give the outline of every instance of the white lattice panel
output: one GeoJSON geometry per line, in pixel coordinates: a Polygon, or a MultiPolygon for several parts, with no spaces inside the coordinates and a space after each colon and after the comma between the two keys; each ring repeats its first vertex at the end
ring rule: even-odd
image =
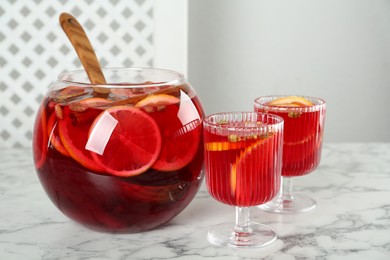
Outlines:
{"type": "Polygon", "coordinates": [[[0,147],[30,147],[32,134],[33,124],[38,106],[50,83],[56,79],[57,75],[66,70],[81,69],[79,61],[68,40],[58,24],[58,17],[61,12],[68,12],[74,15],[84,27],[95,49],[103,67],[144,66],[148,67],[153,65],[154,50],[153,45],[153,33],[154,29],[153,12],[154,0],[148,0],[82,0],[75,1],[67,0],[33,0],[29,1],[19,0],[0,0],[0,147]]]}

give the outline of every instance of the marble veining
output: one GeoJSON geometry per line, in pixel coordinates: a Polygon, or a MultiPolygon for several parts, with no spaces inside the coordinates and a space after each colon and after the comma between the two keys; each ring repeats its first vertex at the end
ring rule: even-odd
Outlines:
{"type": "Polygon", "coordinates": [[[210,197],[203,185],[193,202],[179,215],[169,223],[155,230],[136,234],[113,234],[101,233],[89,230],[68,219],[52,205],[40,185],[33,166],[31,151],[27,149],[5,149],[0,152],[0,259],[181,259],[323,259],[390,259],[390,143],[354,143],[352,144],[328,144],[324,145],[320,166],[314,173],[294,180],[296,191],[308,194],[317,200],[318,207],[310,213],[283,215],[265,212],[257,208],[252,209],[252,220],[271,226],[278,233],[278,240],[269,247],[248,250],[223,248],[210,244],[207,239],[207,231],[210,225],[226,221],[234,221],[234,208],[218,203],[210,197]]]}

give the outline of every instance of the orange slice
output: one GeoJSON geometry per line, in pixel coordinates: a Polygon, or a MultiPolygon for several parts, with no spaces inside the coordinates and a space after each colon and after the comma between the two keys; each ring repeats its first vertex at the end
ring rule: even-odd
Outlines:
{"type": "Polygon", "coordinates": [[[127,106],[116,106],[108,109],[96,118],[91,127],[87,147],[90,143],[95,150],[90,153],[94,161],[108,173],[113,175],[126,177],[138,175],[149,169],[156,160],[160,152],[161,146],[161,136],[156,122],[146,113],[138,109],[127,106]]]}
{"type": "Polygon", "coordinates": [[[34,128],[33,149],[34,158],[35,166],[38,169],[42,166],[45,161],[47,154],[48,137],[47,136],[47,119],[45,107],[42,104],[39,109],[38,113],[37,114],[36,120],[34,128]]]}
{"type": "Polygon", "coordinates": [[[174,96],[165,94],[159,94],[155,95],[152,95],[145,98],[138,102],[135,106],[141,108],[147,112],[150,112],[161,111],[166,108],[166,105],[177,104],[180,102],[180,99],[174,96]]]}
{"type": "Polygon", "coordinates": [[[268,155],[272,153],[273,146],[272,139],[274,135],[270,134],[268,137],[257,140],[251,144],[246,148],[240,154],[237,158],[236,163],[232,165],[231,175],[230,177],[232,193],[235,194],[237,205],[246,206],[250,205],[246,203],[251,200],[251,194],[247,191],[252,189],[251,185],[259,185],[256,181],[256,176],[263,175],[262,170],[266,167],[270,167],[274,163],[270,161],[273,157],[268,155]]]}
{"type": "Polygon", "coordinates": [[[121,193],[129,195],[133,200],[142,201],[150,203],[169,203],[169,201],[172,201],[172,195],[173,191],[177,190],[180,185],[176,183],[172,184],[158,186],[139,185],[127,182],[120,182],[119,188],[124,192],[121,193]]]}
{"type": "Polygon", "coordinates": [[[73,103],[71,105],[63,107],[63,119],[58,121],[58,130],[61,142],[73,159],[89,170],[96,172],[104,172],[104,168],[97,164],[91,155],[90,151],[86,150],[85,147],[88,140],[88,136],[91,125],[95,118],[105,110],[93,108],[98,104],[111,102],[101,98],[89,98],[76,102],[83,108],[81,112],[75,112],[70,107],[73,103]],[[77,113],[77,117],[73,116],[77,113]]]}
{"type": "Polygon", "coordinates": [[[63,102],[61,101],[63,101],[80,97],[88,93],[88,88],[84,88],[75,86],[69,86],[60,90],[54,91],[50,94],[50,97],[57,101],[63,102]]]}
{"type": "Polygon", "coordinates": [[[302,97],[296,96],[286,96],[288,97],[284,97],[278,98],[269,102],[268,105],[271,106],[275,106],[292,107],[296,107],[313,106],[313,103],[306,99],[302,97]]]}
{"type": "MultiPolygon", "coordinates": [[[[162,139],[162,145],[160,154],[156,161],[152,167],[157,170],[162,171],[174,171],[183,168],[193,160],[198,150],[201,133],[202,129],[200,120],[196,119],[184,125],[179,117],[179,110],[181,106],[185,110],[186,106],[190,107],[192,103],[188,103],[184,104],[184,102],[193,102],[189,100],[180,103],[180,99],[174,96],[163,94],[149,96],[137,103],[136,106],[147,112],[156,122],[160,130],[162,139]]],[[[194,113],[194,108],[197,114],[197,109],[193,107],[191,111],[184,111],[184,113],[188,112],[187,115],[194,113]]]]}
{"type": "Polygon", "coordinates": [[[55,112],[52,112],[47,123],[47,132],[50,143],[52,144],[57,151],[66,156],[70,156],[69,152],[66,149],[63,145],[60,138],[58,131],[58,119],[55,112]]]}
{"type": "Polygon", "coordinates": [[[223,142],[209,142],[205,144],[205,149],[209,151],[225,151],[235,149],[239,149],[244,148],[247,144],[247,143],[243,141],[241,142],[230,142],[227,141],[223,142]]]}
{"type": "MultiPolygon", "coordinates": [[[[139,95],[150,94],[159,90],[161,88],[149,86],[147,87],[140,87],[141,84],[138,84],[137,87],[131,87],[132,84],[122,84],[125,86],[116,88],[111,88],[111,93],[115,95],[115,96],[119,96],[128,97],[126,98],[137,96],[139,95]]],[[[149,84],[152,82],[147,82],[143,85],[149,84]]]]}

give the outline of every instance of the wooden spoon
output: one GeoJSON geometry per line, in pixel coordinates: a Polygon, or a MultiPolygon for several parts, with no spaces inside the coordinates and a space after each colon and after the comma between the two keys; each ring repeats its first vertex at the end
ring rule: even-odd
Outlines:
{"type": "MultiPolygon", "coordinates": [[[[59,20],[61,26],[63,30],[71,42],[92,84],[107,84],[99,62],[92,46],[84,30],[80,24],[75,17],[67,13],[61,13],[59,20]]],[[[109,88],[99,87],[93,87],[95,94],[99,96],[107,96],[111,90],[109,88]]]]}

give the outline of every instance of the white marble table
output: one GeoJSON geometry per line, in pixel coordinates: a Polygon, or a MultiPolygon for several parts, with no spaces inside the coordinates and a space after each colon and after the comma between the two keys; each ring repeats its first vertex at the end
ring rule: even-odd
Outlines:
{"type": "Polygon", "coordinates": [[[264,212],[258,209],[252,209],[253,220],[270,225],[277,232],[279,239],[272,245],[265,248],[245,250],[222,248],[210,244],[207,239],[207,230],[210,225],[227,220],[234,220],[234,208],[223,205],[211,199],[203,186],[195,199],[184,211],[168,224],[158,229],[144,233],[119,235],[94,232],[72,222],[60,213],[48,199],[40,185],[34,170],[30,150],[22,149],[3,149],[0,154],[0,259],[165,259],[338,259],[390,259],[390,143],[385,144],[328,144],[324,146],[321,164],[314,174],[296,179],[295,184],[297,189],[315,198],[319,205],[313,212],[293,215],[281,215],[264,212]]]}

